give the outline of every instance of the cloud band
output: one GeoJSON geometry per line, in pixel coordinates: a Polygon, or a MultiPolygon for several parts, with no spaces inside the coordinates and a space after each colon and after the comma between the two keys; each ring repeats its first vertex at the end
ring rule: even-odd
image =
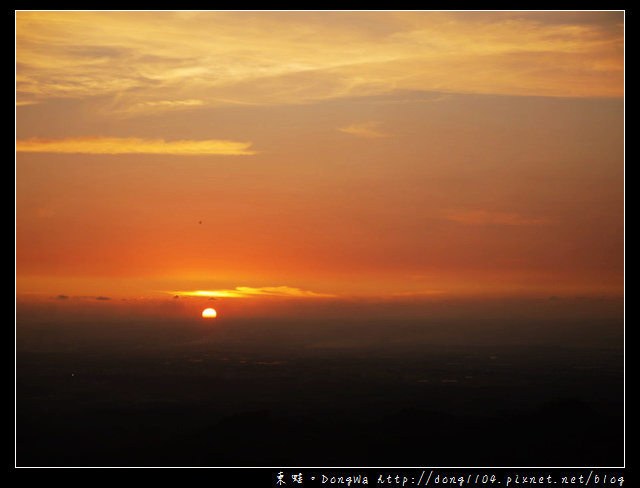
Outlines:
{"type": "Polygon", "coordinates": [[[16,141],[16,152],[61,153],[71,154],[75,153],[88,154],[156,154],[179,155],[252,155],[257,153],[250,149],[251,143],[222,140],[189,140],[167,141],[159,139],[124,138],[112,137],[73,137],[61,139],[50,139],[34,138],[16,141]]]}
{"type": "Polygon", "coordinates": [[[335,295],[319,293],[307,290],[302,290],[298,288],[286,286],[256,287],[239,286],[233,289],[209,290],[183,291],[173,291],[169,293],[181,296],[186,296],[220,298],[242,298],[258,296],[293,297],[320,298],[318,297],[334,297],[335,295]]]}

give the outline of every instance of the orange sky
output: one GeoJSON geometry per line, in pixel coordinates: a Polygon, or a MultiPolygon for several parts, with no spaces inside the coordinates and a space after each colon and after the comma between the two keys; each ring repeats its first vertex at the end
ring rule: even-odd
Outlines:
{"type": "Polygon", "coordinates": [[[16,289],[18,300],[93,297],[166,300],[200,291],[222,300],[250,300],[420,299],[466,296],[621,296],[623,292],[624,210],[624,13],[616,12],[59,12],[16,12],[16,289]]]}

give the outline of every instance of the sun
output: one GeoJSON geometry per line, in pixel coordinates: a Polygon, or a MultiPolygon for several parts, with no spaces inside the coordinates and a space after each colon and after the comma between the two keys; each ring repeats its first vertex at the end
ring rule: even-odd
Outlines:
{"type": "Polygon", "coordinates": [[[205,318],[215,318],[217,317],[217,313],[215,309],[211,308],[207,308],[202,311],[202,317],[205,318]]]}

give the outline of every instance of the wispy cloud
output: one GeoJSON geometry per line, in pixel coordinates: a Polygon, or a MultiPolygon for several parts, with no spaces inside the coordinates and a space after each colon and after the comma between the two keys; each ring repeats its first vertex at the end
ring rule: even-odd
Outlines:
{"type": "Polygon", "coordinates": [[[395,292],[391,293],[391,297],[422,297],[440,295],[447,293],[442,290],[420,290],[418,291],[413,291],[395,292]]]}
{"type": "Polygon", "coordinates": [[[220,140],[189,140],[167,141],[159,139],[122,138],[114,137],[73,137],[61,139],[48,139],[34,138],[16,141],[16,151],[23,152],[72,153],[95,154],[157,154],[180,155],[252,155],[257,153],[250,149],[251,143],[220,140]]]}
{"type": "Polygon", "coordinates": [[[517,213],[480,210],[449,210],[445,212],[444,218],[448,220],[470,225],[510,225],[514,226],[547,224],[553,221],[546,218],[530,218],[524,217],[517,213]]]}
{"type": "Polygon", "coordinates": [[[352,96],[381,95],[400,90],[436,91],[440,92],[560,96],[623,96],[624,83],[624,14],[592,12],[570,17],[562,13],[500,12],[491,13],[417,12],[202,12],[187,16],[180,12],[23,12],[16,13],[16,98],[18,103],[58,98],[117,97],[119,109],[131,108],[169,110],[195,106],[186,100],[198,100],[210,106],[223,103],[290,104],[352,96]]]}
{"type": "Polygon", "coordinates": [[[344,127],[337,129],[340,131],[349,134],[361,137],[368,138],[383,138],[390,137],[390,134],[377,130],[381,123],[377,122],[363,122],[365,123],[354,124],[344,127]]]}
{"type": "Polygon", "coordinates": [[[143,115],[147,113],[149,114],[189,109],[194,108],[201,107],[207,104],[203,100],[193,99],[181,99],[177,100],[148,100],[137,103],[130,106],[126,105],[116,110],[123,115],[134,114],[143,115]]]}
{"type": "Polygon", "coordinates": [[[206,290],[184,291],[170,291],[170,293],[176,296],[211,297],[212,298],[243,298],[261,296],[284,297],[318,298],[323,297],[335,297],[336,295],[315,292],[294,287],[284,286],[260,287],[254,287],[241,286],[231,289],[206,290]]]}

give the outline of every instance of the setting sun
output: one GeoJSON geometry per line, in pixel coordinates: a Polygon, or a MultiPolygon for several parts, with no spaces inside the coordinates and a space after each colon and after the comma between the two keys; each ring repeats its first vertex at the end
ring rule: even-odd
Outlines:
{"type": "Polygon", "coordinates": [[[217,313],[215,309],[211,308],[207,308],[202,311],[202,317],[205,318],[215,318],[217,317],[217,313]]]}

